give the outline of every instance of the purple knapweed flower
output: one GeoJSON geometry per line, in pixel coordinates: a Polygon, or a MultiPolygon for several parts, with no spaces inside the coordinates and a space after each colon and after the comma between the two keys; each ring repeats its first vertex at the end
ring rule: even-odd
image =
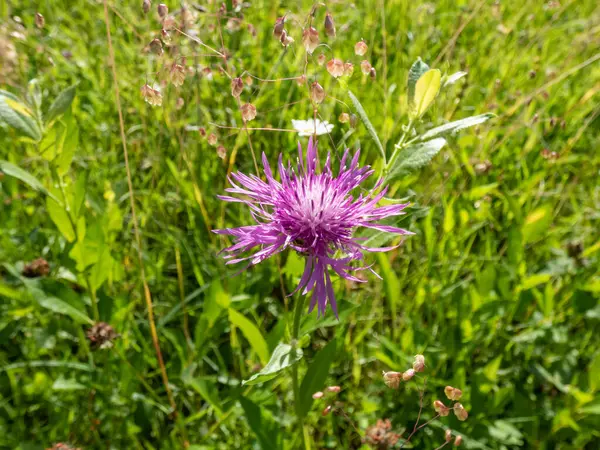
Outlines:
{"type": "Polygon", "coordinates": [[[365,281],[350,275],[351,271],[366,269],[371,270],[370,266],[354,267],[350,263],[363,260],[363,251],[384,252],[397,247],[371,248],[361,245],[361,239],[352,236],[358,226],[403,235],[414,233],[396,227],[375,223],[387,217],[404,214],[403,209],[409,204],[399,204],[377,207],[377,203],[386,193],[387,187],[380,190],[382,179],[370,191],[362,192],[355,198],[351,192],[375,172],[369,166],[359,167],[358,162],[360,151],[356,152],[347,167],[349,149],[344,152],[338,175],[332,174],[330,153],[322,170],[318,171],[317,147],[311,138],[308,144],[305,164],[300,143],[297,172],[290,167],[284,167],[281,154],[278,161],[280,181],[275,180],[265,154],[262,157],[266,182],[254,175],[246,175],[239,172],[231,174],[230,183],[234,186],[225,190],[244,197],[218,196],[222,201],[241,202],[249,206],[256,225],[213,230],[216,234],[225,234],[234,236],[234,245],[224,249],[229,264],[250,260],[250,265],[254,265],[289,247],[306,257],[305,269],[299,284],[292,294],[303,288],[303,295],[314,290],[309,312],[318,304],[318,314],[324,314],[329,303],[337,317],[337,307],[328,267],[343,278],[357,282],[365,281]],[[250,256],[231,259],[255,247],[261,248],[250,256]]]}

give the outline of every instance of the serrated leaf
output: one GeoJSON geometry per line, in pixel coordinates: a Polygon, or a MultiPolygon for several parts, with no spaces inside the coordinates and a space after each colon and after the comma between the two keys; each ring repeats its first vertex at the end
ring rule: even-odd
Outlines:
{"type": "Polygon", "coordinates": [[[424,166],[446,145],[446,140],[443,138],[437,138],[432,140],[411,145],[401,151],[386,178],[389,181],[411,171],[424,166]]]}
{"type": "Polygon", "coordinates": [[[489,113],[468,117],[467,118],[447,123],[438,127],[429,130],[420,136],[419,140],[425,141],[448,134],[455,134],[464,129],[481,124],[494,117],[496,117],[495,114],[489,113]]]}
{"type": "Polygon", "coordinates": [[[413,119],[422,117],[423,115],[429,108],[435,99],[440,89],[441,83],[441,72],[437,69],[431,69],[421,76],[416,83],[413,102],[409,112],[413,119]]]}
{"type": "Polygon", "coordinates": [[[457,81],[467,75],[467,72],[459,71],[446,77],[443,81],[443,87],[454,84],[457,81]]]}
{"type": "Polygon", "coordinates": [[[381,142],[364,109],[359,101],[355,95],[350,91],[347,92],[352,101],[357,112],[374,142],[379,150],[385,162],[386,157],[385,150],[381,142]]]}
{"type": "Polygon", "coordinates": [[[65,112],[70,106],[75,96],[76,92],[77,84],[75,84],[67,88],[60,93],[56,98],[49,108],[45,115],[46,123],[49,123],[65,112]]]}
{"type": "Polygon", "coordinates": [[[39,141],[42,137],[42,133],[37,123],[34,118],[33,114],[27,106],[15,96],[11,94],[7,96],[5,91],[0,91],[0,121],[4,122],[21,133],[35,141],[39,141]]]}
{"type": "Polygon", "coordinates": [[[312,396],[315,392],[320,391],[323,387],[327,378],[331,364],[335,357],[337,343],[335,337],[322,349],[316,355],[308,369],[302,381],[300,388],[300,399],[298,409],[298,415],[305,416],[309,412],[314,400],[312,396]]]}
{"type": "Polygon", "coordinates": [[[276,377],[284,369],[298,362],[303,356],[302,350],[298,348],[294,349],[290,344],[279,344],[273,352],[269,361],[261,371],[255,374],[249,379],[242,382],[243,385],[251,385],[263,383],[276,377]]]}
{"type": "Polygon", "coordinates": [[[408,84],[407,88],[408,92],[408,100],[409,108],[412,108],[414,104],[416,84],[420,77],[430,69],[428,65],[422,61],[420,57],[413,63],[409,71],[408,78],[408,84]]]}
{"type": "Polygon", "coordinates": [[[0,171],[7,175],[18,179],[26,184],[35,190],[47,195],[58,203],[58,199],[48,191],[38,179],[26,171],[19,167],[7,161],[0,160],[0,171]]]}
{"type": "Polygon", "coordinates": [[[240,329],[250,344],[253,349],[257,354],[262,364],[266,364],[269,359],[269,351],[268,346],[259,329],[251,321],[234,309],[229,309],[229,317],[230,323],[240,329]]]}

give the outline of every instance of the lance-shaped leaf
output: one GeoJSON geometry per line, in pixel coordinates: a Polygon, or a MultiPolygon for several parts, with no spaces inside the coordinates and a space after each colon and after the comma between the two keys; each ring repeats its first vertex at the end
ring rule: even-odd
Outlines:
{"type": "Polygon", "coordinates": [[[480,115],[468,117],[467,118],[447,123],[438,127],[429,130],[419,137],[420,141],[426,141],[441,136],[449,134],[455,134],[460,131],[467,128],[481,124],[496,116],[491,113],[486,113],[480,115]]]}
{"type": "Polygon", "coordinates": [[[364,109],[359,101],[355,95],[350,91],[348,91],[348,94],[351,99],[358,114],[376,145],[382,155],[384,162],[386,158],[385,150],[380,140],[364,109]]]}
{"type": "Polygon", "coordinates": [[[294,349],[291,345],[280,343],[275,349],[267,365],[259,372],[255,374],[249,379],[242,382],[243,385],[250,385],[263,383],[276,377],[284,369],[298,362],[303,356],[302,350],[298,348],[294,349]]]}
{"type": "Polygon", "coordinates": [[[408,90],[408,100],[409,108],[413,108],[415,96],[415,92],[416,84],[420,77],[430,69],[428,65],[421,60],[419,57],[413,64],[409,70],[407,90],[408,90]]]}
{"type": "Polygon", "coordinates": [[[19,132],[35,141],[39,141],[42,137],[42,133],[33,113],[28,106],[23,103],[19,98],[6,91],[0,90],[0,121],[4,122],[19,132]]]}
{"type": "Polygon", "coordinates": [[[420,118],[429,108],[435,99],[440,89],[441,83],[441,72],[436,69],[431,69],[422,75],[418,80],[415,86],[414,99],[409,111],[410,117],[414,119],[420,118]]]}
{"type": "Polygon", "coordinates": [[[37,191],[47,195],[51,198],[60,203],[58,199],[48,191],[38,179],[26,171],[19,167],[7,161],[0,160],[0,171],[9,176],[16,178],[25,183],[32,188],[37,191]]]}
{"type": "Polygon", "coordinates": [[[446,144],[446,140],[443,138],[437,138],[429,141],[416,143],[407,147],[401,151],[386,177],[388,181],[426,165],[446,144]]]}
{"type": "Polygon", "coordinates": [[[45,115],[45,119],[46,123],[49,123],[65,112],[69,107],[73,101],[75,96],[77,85],[76,84],[64,90],[59,94],[49,108],[45,115]]]}

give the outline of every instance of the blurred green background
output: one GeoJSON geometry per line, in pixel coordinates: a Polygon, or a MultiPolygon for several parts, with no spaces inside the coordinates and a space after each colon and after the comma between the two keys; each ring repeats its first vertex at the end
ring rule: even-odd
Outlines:
{"type": "MultiPolygon", "coordinates": [[[[146,278],[150,291],[170,388],[178,413],[173,415],[151,339],[121,143],[102,1],[4,1],[0,5],[0,88],[47,110],[59,93],[77,83],[74,101],[39,143],[4,123],[0,125],[0,159],[20,167],[40,182],[26,184],[6,172],[0,178],[0,448],[45,449],[60,441],[82,448],[182,448],[186,440],[195,449],[302,448],[293,413],[289,369],[271,381],[250,387],[239,384],[263,366],[278,343],[289,341],[289,324],[296,297],[286,299],[302,272],[301,258],[288,253],[239,274],[216,254],[228,243],[208,230],[251,223],[247,209],[219,202],[229,170],[254,171],[249,142],[225,72],[271,80],[299,77],[306,65],[301,32],[313,5],[308,2],[257,2],[239,4],[211,2],[167,3],[178,27],[228,56],[226,61],[174,30],[162,36],[155,1],[146,15],[140,2],[108,2],[146,278]],[[86,335],[94,317],[91,291],[96,293],[99,317],[119,334],[112,348],[96,349],[86,335]],[[139,89],[145,84],[160,86],[183,55],[187,69],[184,85],[162,84],[162,106],[146,105],[139,89]],[[276,18],[286,14],[286,31],[296,40],[287,50],[271,35],[276,18]],[[75,228],[45,192],[70,199],[75,228]],[[148,46],[154,38],[162,38],[164,54],[158,57],[148,46]],[[36,28],[35,12],[43,14],[46,24],[36,28]]],[[[343,388],[333,400],[336,412],[322,417],[327,400],[315,401],[304,422],[309,448],[361,448],[366,429],[379,419],[390,418],[394,432],[411,431],[419,410],[419,379],[391,391],[383,382],[381,370],[406,370],[417,352],[424,354],[427,362],[423,418],[433,417],[432,403],[448,384],[461,388],[470,419],[442,418],[420,431],[410,443],[419,449],[440,447],[446,426],[463,435],[465,448],[600,449],[600,278],[598,274],[600,247],[600,154],[600,9],[594,0],[532,1],[454,1],[332,1],[317,8],[313,19],[324,43],[308,60],[309,81],[318,80],[330,96],[319,108],[319,116],[335,125],[330,137],[320,136],[320,151],[362,148],[361,163],[377,165],[378,152],[363,123],[339,123],[340,113],[356,113],[344,89],[316,62],[320,53],[354,62],[355,70],[347,85],[356,94],[389,153],[407,121],[406,74],[417,57],[445,73],[468,72],[466,76],[443,90],[417,131],[487,111],[498,117],[454,136],[429,166],[393,182],[389,197],[409,199],[412,206],[399,225],[416,233],[395,251],[367,258],[384,278],[358,286],[335,280],[341,318],[304,316],[304,358],[297,368],[303,375],[320,350],[335,338],[335,355],[326,362],[326,384],[343,388]],[[329,39],[322,30],[326,10],[334,17],[338,36],[329,39]],[[360,60],[368,59],[378,72],[374,80],[360,73],[360,60]],[[362,38],[370,48],[364,57],[354,56],[354,44],[362,38]]],[[[250,77],[240,97],[258,108],[251,127],[291,129],[291,119],[308,119],[314,114],[306,88],[291,80],[265,82],[250,77]]],[[[292,132],[254,130],[249,133],[253,150],[275,162],[279,152],[293,159],[299,137],[292,132]]]]}

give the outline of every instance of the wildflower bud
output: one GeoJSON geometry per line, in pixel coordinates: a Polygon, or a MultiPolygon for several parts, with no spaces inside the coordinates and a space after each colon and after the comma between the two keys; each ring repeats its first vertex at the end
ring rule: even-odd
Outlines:
{"type": "Polygon", "coordinates": [[[327,392],[338,393],[341,391],[341,387],[339,386],[330,386],[326,388],[326,390],[327,392]]]}
{"type": "Polygon", "coordinates": [[[422,372],[424,371],[425,363],[425,359],[423,355],[416,355],[413,364],[413,369],[417,372],[422,372]]]}
{"type": "Polygon", "coordinates": [[[352,128],[356,128],[358,123],[358,118],[355,114],[351,114],[350,117],[350,125],[352,128]]]}
{"type": "Polygon", "coordinates": [[[408,381],[414,377],[415,373],[414,369],[409,369],[403,373],[402,376],[402,377],[404,381],[408,381]]]}
{"type": "Polygon", "coordinates": [[[157,8],[159,16],[162,18],[166,17],[168,13],[168,8],[165,4],[161,3],[160,3],[157,8]]]}
{"type": "Polygon", "coordinates": [[[384,382],[389,388],[396,389],[398,388],[402,377],[402,373],[398,372],[383,372],[383,376],[384,382]]]}
{"type": "Polygon", "coordinates": [[[363,60],[361,63],[361,70],[364,75],[369,75],[370,71],[372,67],[368,60],[363,60]]]}
{"type": "Polygon", "coordinates": [[[446,429],[445,432],[445,441],[449,443],[452,438],[452,431],[450,429],[446,429]]]}
{"type": "Polygon", "coordinates": [[[344,64],[344,75],[347,76],[352,76],[352,75],[354,71],[354,65],[351,63],[347,62],[345,63],[344,64]]]}
{"type": "Polygon", "coordinates": [[[455,441],[454,439],[454,444],[452,444],[456,447],[460,446],[462,442],[462,437],[460,436],[456,436],[455,441]]]}
{"type": "Polygon", "coordinates": [[[311,55],[319,44],[318,31],[314,27],[310,27],[305,29],[304,28],[302,41],[305,48],[308,53],[311,55]]]}
{"type": "Polygon", "coordinates": [[[92,349],[98,349],[109,348],[113,346],[112,341],[119,336],[115,331],[108,323],[102,322],[96,322],[91,328],[87,330],[86,334],[91,344],[92,349]]]}
{"type": "Polygon", "coordinates": [[[225,160],[227,153],[226,149],[223,145],[219,145],[217,149],[217,155],[220,159],[225,160]]]}
{"type": "Polygon", "coordinates": [[[355,44],[355,46],[354,50],[356,55],[362,56],[366,54],[368,50],[368,45],[367,47],[366,43],[362,40],[355,44]]]}
{"type": "Polygon", "coordinates": [[[273,34],[277,39],[281,39],[282,33],[284,32],[285,20],[285,15],[284,17],[280,17],[276,19],[275,26],[274,24],[273,34]]]}
{"type": "Polygon", "coordinates": [[[44,27],[45,23],[45,19],[43,15],[37,12],[36,11],[35,18],[35,24],[38,29],[42,29],[44,27]]]}
{"type": "Polygon", "coordinates": [[[216,145],[217,141],[217,136],[213,133],[212,133],[208,136],[207,140],[209,144],[209,145],[213,146],[216,145]]]}
{"type": "Polygon", "coordinates": [[[167,30],[166,29],[162,29],[161,32],[161,37],[163,41],[167,43],[171,42],[171,37],[167,30]]]}
{"type": "Polygon", "coordinates": [[[155,54],[159,55],[159,56],[163,54],[163,48],[162,43],[159,39],[155,38],[156,39],[153,39],[149,45],[150,51],[155,54]]]}
{"type": "Polygon", "coordinates": [[[468,413],[461,403],[455,403],[453,409],[454,412],[459,421],[465,421],[468,417],[468,413]]]}
{"type": "Polygon", "coordinates": [[[375,79],[376,77],[376,72],[375,68],[371,67],[370,72],[369,70],[369,75],[371,79],[375,79]]]}
{"type": "Polygon", "coordinates": [[[316,104],[321,104],[325,97],[325,92],[321,85],[317,82],[315,80],[311,86],[311,100],[316,104]]]}
{"type": "Polygon", "coordinates": [[[174,86],[178,87],[182,85],[185,79],[185,69],[182,65],[178,64],[174,64],[171,69],[170,72],[170,77],[171,81],[174,86]]]}
{"type": "Polygon", "coordinates": [[[435,400],[433,404],[435,410],[439,415],[444,417],[449,415],[450,410],[451,409],[447,407],[439,400],[435,400]]]}
{"type": "Polygon", "coordinates": [[[25,265],[22,270],[22,275],[28,278],[34,278],[47,276],[50,272],[50,267],[48,262],[43,258],[38,258],[26,264],[25,265]]]}
{"type": "Polygon", "coordinates": [[[529,73],[529,78],[532,79],[536,77],[536,72],[535,70],[531,70],[529,73]]]}
{"type": "Polygon", "coordinates": [[[316,392],[312,395],[312,398],[316,400],[322,398],[324,395],[324,393],[320,391],[316,392]]]}
{"type": "Polygon", "coordinates": [[[344,63],[340,60],[335,58],[330,60],[327,64],[327,70],[333,77],[337,78],[343,75],[344,73],[344,63]]]}
{"type": "Polygon", "coordinates": [[[320,67],[321,66],[325,63],[326,59],[326,55],[323,53],[322,53],[318,56],[317,61],[317,63],[320,67]]]}
{"type": "Polygon", "coordinates": [[[462,395],[462,391],[459,389],[455,388],[451,386],[446,386],[444,390],[445,394],[449,400],[451,400],[455,401],[460,399],[462,395]]]}
{"type": "Polygon", "coordinates": [[[142,9],[145,14],[146,14],[150,11],[151,7],[151,1],[149,0],[143,0],[142,9]]]}
{"type": "Polygon", "coordinates": [[[349,122],[350,118],[349,114],[347,113],[341,113],[339,117],[338,118],[339,122],[344,123],[345,123],[349,122]]]}
{"type": "Polygon", "coordinates": [[[240,96],[242,92],[244,87],[244,83],[240,77],[238,77],[231,80],[231,88],[232,96],[236,98],[240,96]]]}
{"type": "Polygon", "coordinates": [[[297,81],[298,86],[303,86],[306,82],[306,77],[304,74],[296,78],[296,83],[297,81]]]}
{"type": "Polygon", "coordinates": [[[335,37],[336,35],[336,31],[334,23],[333,18],[330,13],[326,13],[325,21],[324,26],[326,35],[330,37],[335,37]]]}
{"type": "Polygon", "coordinates": [[[254,119],[255,118],[257,113],[256,108],[255,106],[249,103],[245,103],[247,104],[242,105],[241,110],[243,119],[246,121],[250,121],[254,119]]]}
{"type": "Polygon", "coordinates": [[[326,416],[327,415],[331,412],[332,408],[331,404],[330,406],[329,404],[322,412],[322,416],[326,416]]]}

